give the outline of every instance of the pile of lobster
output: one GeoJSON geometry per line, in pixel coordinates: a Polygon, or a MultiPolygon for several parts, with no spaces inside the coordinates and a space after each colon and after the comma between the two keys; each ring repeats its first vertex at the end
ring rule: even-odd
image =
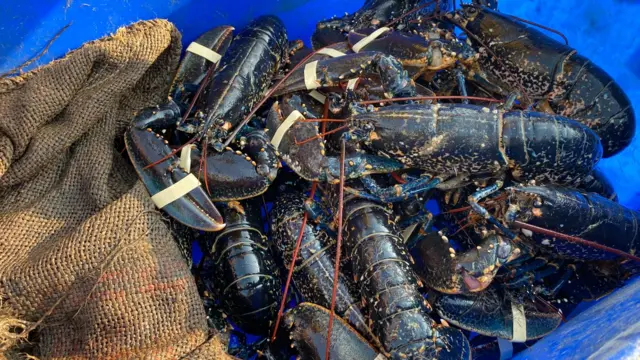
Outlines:
{"type": "Polygon", "coordinates": [[[604,297],[637,272],[636,252],[640,213],[619,205],[612,187],[595,166],[602,157],[613,156],[631,143],[635,130],[634,112],[626,95],[607,73],[568,46],[524,20],[497,12],[495,2],[475,1],[456,10],[445,3],[414,0],[368,0],[357,13],[320,22],[312,38],[313,50],[298,41],[288,41],[283,23],[274,16],[259,17],[234,36],[231,26],[214,27],[189,46],[166,102],[138,112],[124,138],[128,155],[156,205],[169,216],[178,241],[189,251],[195,240],[205,255],[193,268],[212,327],[224,330],[230,322],[236,330],[228,352],[244,359],[258,354],[269,358],[338,359],[463,359],[501,356],[496,337],[520,344],[543,337],[561,324],[564,314],[582,301],[604,297]],[[435,215],[424,206],[428,200],[437,200],[441,212],[435,215]],[[245,333],[264,339],[247,345],[245,333]]]}

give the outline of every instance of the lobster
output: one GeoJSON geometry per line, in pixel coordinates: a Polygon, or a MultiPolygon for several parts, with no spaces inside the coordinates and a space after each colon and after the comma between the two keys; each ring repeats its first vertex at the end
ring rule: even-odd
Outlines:
{"type": "MultiPolygon", "coordinates": [[[[291,263],[297,237],[302,234],[299,254],[295,266],[293,277],[294,284],[305,300],[323,307],[329,307],[331,302],[334,275],[333,254],[332,250],[335,246],[335,240],[325,230],[316,228],[309,224],[303,223],[303,214],[305,210],[305,197],[303,193],[297,193],[286,191],[277,198],[271,216],[274,243],[287,271],[291,263]]],[[[373,334],[359,308],[359,303],[351,296],[354,292],[352,283],[340,274],[335,307],[336,314],[343,318],[370,342],[377,345],[378,341],[373,334]]]]}
{"type": "Polygon", "coordinates": [[[229,314],[232,321],[243,330],[252,334],[266,334],[275,316],[280,299],[280,283],[279,274],[269,249],[266,238],[262,233],[262,221],[259,204],[254,200],[239,202],[230,202],[223,209],[224,219],[228,225],[224,231],[217,233],[206,233],[202,235],[201,246],[210,254],[205,260],[200,274],[211,293],[215,293],[222,304],[222,308],[229,314]]]}
{"type": "MultiPolygon", "coordinates": [[[[345,124],[331,131],[346,130],[341,136],[357,149],[346,156],[345,179],[360,178],[370,192],[349,191],[374,201],[396,202],[433,188],[451,189],[468,184],[473,177],[503,179],[507,172],[518,181],[533,180],[539,183],[572,184],[580,183],[585,174],[589,174],[602,155],[600,140],[589,128],[563,117],[534,112],[501,110],[466,104],[439,104],[429,105],[408,104],[388,106],[365,112],[352,105],[355,114],[344,120],[333,120],[345,124]],[[426,170],[437,175],[433,178],[427,176],[388,188],[380,188],[366,175],[396,171],[410,168],[426,170]]],[[[301,177],[310,181],[335,182],[339,175],[338,158],[325,154],[323,142],[313,119],[305,120],[299,117],[284,135],[278,149],[284,162],[301,177]]],[[[274,131],[295,108],[288,102],[273,104],[267,119],[267,127],[274,131]]]]}
{"type": "MultiPolygon", "coordinates": [[[[256,19],[237,35],[220,60],[220,65],[215,73],[210,68],[205,78],[211,78],[210,83],[201,80],[200,89],[207,88],[207,97],[199,97],[202,109],[187,121],[179,121],[191,115],[191,107],[198,98],[192,100],[191,105],[186,109],[171,101],[158,107],[144,110],[137,114],[125,136],[125,144],[132,163],[157,205],[168,213],[171,217],[192,228],[208,231],[217,231],[224,227],[221,216],[211,201],[239,200],[255,196],[265,191],[269,184],[276,176],[279,164],[275,151],[263,131],[258,129],[242,134],[239,144],[244,151],[222,146],[221,139],[248,114],[255,103],[263,96],[280,66],[286,59],[288,48],[286,31],[281,21],[273,16],[263,16],[256,19]],[[174,126],[178,133],[196,135],[180,147],[190,150],[193,142],[203,140],[200,149],[193,149],[192,154],[187,151],[179,162],[175,150],[171,150],[159,132],[174,126]],[[196,173],[204,173],[206,192],[199,186],[200,180],[189,174],[191,157],[198,165],[192,170],[196,173]],[[170,188],[182,180],[181,185],[170,188]]],[[[201,70],[199,62],[191,62],[196,70],[201,70]]]]}
{"type": "Polygon", "coordinates": [[[388,356],[394,359],[413,358],[417,357],[447,359],[470,359],[469,343],[463,333],[456,329],[436,324],[427,313],[430,309],[430,305],[418,291],[419,282],[411,269],[411,258],[393,222],[391,213],[384,207],[359,198],[346,198],[344,210],[344,250],[370,314],[373,332],[378,336],[388,356]]]}
{"type": "Polygon", "coordinates": [[[463,5],[461,10],[454,14],[448,13],[446,18],[467,33],[472,45],[479,53],[478,66],[472,70],[471,80],[488,92],[505,96],[514,92],[526,92],[526,96],[533,100],[540,100],[536,106],[540,109],[549,109],[558,114],[575,120],[593,129],[602,140],[604,157],[609,157],[621,151],[630,144],[635,133],[635,114],[629,98],[609,74],[570,47],[551,38],[539,31],[512,17],[478,5],[463,5]]]}
{"type": "MultiPolygon", "coordinates": [[[[310,303],[301,303],[285,314],[285,324],[290,332],[291,345],[297,352],[301,359],[325,359],[324,351],[327,341],[327,329],[330,315],[328,310],[316,304],[310,303]]],[[[363,359],[378,360],[382,358],[375,348],[371,345],[343,319],[336,318],[337,322],[333,323],[333,333],[337,341],[332,340],[329,355],[332,359],[363,359]]]]}

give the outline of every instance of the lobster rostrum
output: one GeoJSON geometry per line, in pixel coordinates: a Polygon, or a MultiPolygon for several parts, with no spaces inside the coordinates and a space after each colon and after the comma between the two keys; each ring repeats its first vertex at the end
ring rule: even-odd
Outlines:
{"type": "MultiPolygon", "coordinates": [[[[326,308],[330,307],[335,274],[334,259],[335,239],[324,230],[303,221],[306,196],[302,193],[289,192],[287,188],[277,199],[272,210],[272,218],[273,239],[279,255],[287,269],[291,264],[297,238],[301,233],[302,237],[293,275],[294,284],[305,300],[326,308]]],[[[354,295],[353,284],[340,273],[334,312],[346,321],[371,343],[378,345],[378,340],[372,333],[359,307],[360,303],[354,295]]]]}
{"type": "Polygon", "coordinates": [[[345,200],[344,215],[344,249],[347,260],[351,264],[355,279],[368,308],[373,330],[382,343],[386,353],[393,359],[416,358],[465,359],[470,358],[469,344],[465,336],[457,329],[437,324],[429,317],[430,305],[418,291],[419,282],[411,268],[411,258],[393,222],[392,215],[387,209],[377,204],[356,198],[345,200]]]}
{"type": "Polygon", "coordinates": [[[248,333],[266,335],[274,319],[281,298],[280,290],[281,286],[277,268],[272,257],[266,238],[261,231],[263,222],[261,217],[259,204],[254,200],[241,202],[230,202],[222,208],[227,227],[220,233],[205,233],[201,242],[202,248],[206,249],[207,258],[200,273],[210,292],[216,294],[224,309],[236,325],[248,333]]]}
{"type": "Polygon", "coordinates": [[[609,157],[619,152],[630,144],[635,133],[635,114],[629,99],[622,89],[605,71],[572,48],[544,34],[540,31],[512,17],[484,7],[475,5],[463,5],[461,10],[453,14],[447,14],[448,19],[467,33],[471,42],[480,55],[478,61],[479,69],[475,69],[473,79],[480,86],[492,93],[505,96],[510,93],[526,91],[526,96],[533,100],[538,100],[538,108],[542,109],[549,108],[556,113],[575,120],[593,129],[603,141],[604,157],[609,157]]]}
{"type": "MultiPolygon", "coordinates": [[[[139,113],[125,137],[128,153],[137,171],[152,196],[162,197],[162,201],[155,203],[172,217],[190,227],[208,231],[216,231],[224,227],[220,214],[209,199],[216,201],[239,200],[258,195],[264,192],[276,175],[279,164],[273,148],[262,130],[246,131],[234,147],[222,147],[222,140],[232,128],[239,124],[252,108],[263,96],[280,66],[286,59],[288,48],[286,31],[281,21],[273,16],[262,16],[255,20],[236,36],[224,55],[220,58],[218,69],[201,80],[201,90],[206,87],[206,96],[200,97],[199,110],[194,113],[183,109],[171,102],[164,106],[139,113]],[[171,150],[159,132],[174,126],[178,133],[195,135],[181,146],[188,150],[192,149],[190,144],[198,141],[199,147],[183,154],[179,162],[175,150],[171,150]],[[198,165],[192,170],[204,181],[207,191],[200,187],[198,179],[189,173],[191,160],[198,165]],[[180,121],[181,117],[188,117],[187,121],[180,121]],[[209,84],[204,81],[210,77],[209,84]]],[[[190,58],[195,68],[201,69],[199,62],[190,58]]]]}

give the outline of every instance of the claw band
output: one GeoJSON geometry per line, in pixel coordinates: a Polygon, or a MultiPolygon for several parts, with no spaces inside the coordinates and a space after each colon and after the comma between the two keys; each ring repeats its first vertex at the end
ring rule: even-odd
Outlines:
{"type": "MultiPolygon", "coordinates": [[[[340,51],[330,48],[324,48],[317,51],[316,54],[320,54],[329,56],[334,58],[339,57],[346,55],[346,54],[340,51]]],[[[315,90],[309,92],[312,97],[321,103],[324,103],[326,100],[326,96],[315,90]]],[[[306,81],[307,77],[306,68],[305,66],[305,83],[309,90],[309,86],[306,81]]],[[[316,80],[315,75],[315,68],[313,73],[314,79],[314,85],[316,80]]]]}
{"type": "Polygon", "coordinates": [[[326,100],[326,96],[316,90],[311,90],[313,91],[309,92],[309,95],[316,100],[324,104],[326,100]]]}
{"type": "Polygon", "coordinates": [[[315,53],[318,54],[327,55],[334,58],[336,57],[340,57],[346,55],[346,54],[340,51],[330,48],[324,48],[319,50],[315,53]]]}
{"type": "Polygon", "coordinates": [[[376,360],[387,360],[387,357],[385,356],[381,353],[380,353],[373,359],[376,360]]]}
{"type": "Polygon", "coordinates": [[[307,90],[312,90],[320,87],[319,83],[318,83],[316,74],[318,61],[314,61],[305,65],[304,72],[304,79],[307,90]]]}
{"type": "MultiPolygon", "coordinates": [[[[313,71],[311,74],[311,68],[309,68],[309,73],[307,73],[307,66],[312,64],[311,62],[305,66],[305,84],[309,90],[314,89],[318,87],[316,74],[317,66],[317,61],[315,61],[313,65],[313,71]]],[[[340,51],[330,48],[324,48],[317,51],[316,54],[327,55],[334,58],[339,57],[346,55],[346,54],[340,51]]],[[[309,93],[312,97],[322,103],[325,103],[326,97],[320,93],[315,90],[309,93]]],[[[357,78],[348,81],[347,85],[347,89],[353,90],[358,80],[357,78]]]]}
{"type": "Polygon", "coordinates": [[[173,202],[179,199],[201,185],[199,181],[191,172],[186,177],[177,182],[165,189],[157,193],[150,198],[158,208],[161,209],[173,202]]]}
{"type": "Polygon", "coordinates": [[[284,135],[293,124],[300,118],[304,119],[304,117],[299,111],[295,110],[282,122],[276,131],[271,141],[271,143],[277,151],[284,135]]]}
{"type": "Polygon", "coordinates": [[[369,35],[365,37],[352,46],[352,50],[356,53],[357,53],[363,48],[384,33],[392,29],[385,27],[381,27],[369,35]]]}
{"type": "Polygon", "coordinates": [[[192,42],[185,51],[187,51],[200,56],[210,61],[215,64],[219,62],[221,58],[221,55],[210,49],[206,47],[195,42],[192,42]]]}
{"type": "Polygon", "coordinates": [[[194,145],[190,145],[183,147],[181,151],[180,158],[179,167],[183,169],[185,172],[190,173],[191,165],[191,154],[192,146],[194,145]]]}
{"type": "Polygon", "coordinates": [[[513,337],[512,342],[526,342],[526,336],[527,332],[526,327],[526,319],[523,304],[516,304],[512,303],[513,328],[513,337]]]}

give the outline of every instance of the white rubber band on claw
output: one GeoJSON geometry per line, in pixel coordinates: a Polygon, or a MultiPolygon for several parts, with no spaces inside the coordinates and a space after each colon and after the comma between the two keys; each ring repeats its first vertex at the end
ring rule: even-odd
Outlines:
{"type": "MultiPolygon", "coordinates": [[[[316,52],[316,54],[320,54],[329,56],[334,58],[339,57],[346,55],[346,54],[337,50],[330,48],[323,48],[316,52]]],[[[326,96],[315,90],[314,90],[309,93],[314,99],[324,104],[326,100],[326,96]]],[[[306,83],[306,78],[307,80],[306,72],[305,73],[305,85],[306,83]]],[[[315,70],[314,72],[314,77],[315,75],[315,70]]],[[[306,70],[306,66],[305,69],[306,70]]]]}
{"type": "Polygon", "coordinates": [[[354,90],[358,80],[358,78],[356,78],[348,81],[347,85],[347,89],[352,90],[354,90]]]}
{"type": "Polygon", "coordinates": [[[335,49],[329,48],[324,48],[317,51],[316,54],[320,54],[329,56],[334,58],[339,57],[346,55],[346,54],[342,52],[335,49]]]}
{"type": "Polygon", "coordinates": [[[181,152],[180,157],[179,167],[182,168],[185,172],[190,173],[191,167],[191,153],[192,147],[195,145],[191,144],[186,146],[182,148],[181,152]]]}
{"type": "Polygon", "coordinates": [[[381,353],[379,353],[375,358],[374,360],[387,360],[388,358],[384,355],[381,353]]]}
{"type": "Polygon", "coordinates": [[[189,173],[186,177],[177,182],[165,189],[157,193],[150,198],[158,208],[161,209],[184,196],[193,190],[200,186],[200,182],[193,174],[189,173]]]}
{"type": "Polygon", "coordinates": [[[512,303],[513,328],[513,337],[512,342],[525,342],[527,337],[526,338],[527,331],[526,322],[526,318],[524,308],[522,304],[516,304],[512,303]]]}
{"type": "Polygon", "coordinates": [[[319,83],[318,83],[316,74],[318,61],[314,61],[305,65],[304,72],[304,79],[307,90],[312,90],[320,87],[319,83]]]}
{"type": "Polygon", "coordinates": [[[304,119],[304,117],[298,110],[294,110],[280,125],[276,131],[271,141],[271,143],[275,148],[277,150],[285,134],[294,123],[300,118],[304,119]]]}
{"type": "Polygon", "coordinates": [[[221,59],[221,55],[210,49],[202,45],[195,42],[192,42],[185,51],[187,51],[200,56],[214,63],[218,63],[221,59]]]}
{"type": "Polygon", "coordinates": [[[309,92],[309,95],[316,100],[321,103],[324,104],[326,100],[326,96],[316,90],[313,90],[309,92]]]}
{"type": "Polygon", "coordinates": [[[352,46],[352,50],[356,53],[357,53],[364,47],[384,33],[392,29],[385,27],[381,27],[369,35],[365,37],[358,42],[352,46]]]}

